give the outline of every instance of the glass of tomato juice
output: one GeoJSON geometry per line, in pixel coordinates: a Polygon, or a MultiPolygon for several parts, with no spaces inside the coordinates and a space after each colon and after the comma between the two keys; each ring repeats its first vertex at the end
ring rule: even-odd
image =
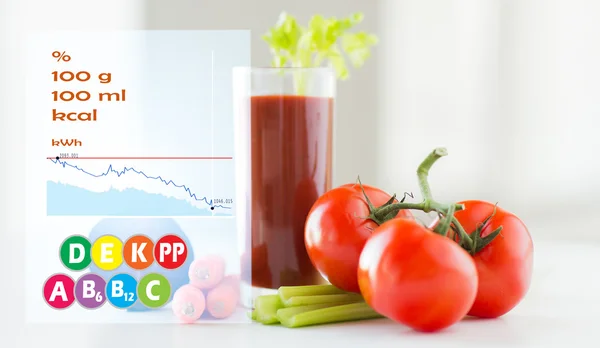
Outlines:
{"type": "Polygon", "coordinates": [[[331,188],[334,105],[336,81],[334,72],[328,68],[262,68],[240,67],[233,70],[233,86],[236,188],[236,226],[242,255],[241,268],[242,292],[245,304],[250,306],[253,298],[258,295],[272,293],[281,286],[293,286],[323,284],[325,280],[313,266],[306,252],[304,241],[304,227],[307,216],[312,206],[319,197],[331,188]]]}

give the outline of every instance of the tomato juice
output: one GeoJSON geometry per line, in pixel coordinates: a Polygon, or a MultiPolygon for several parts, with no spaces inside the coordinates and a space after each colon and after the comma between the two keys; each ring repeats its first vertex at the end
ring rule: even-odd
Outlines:
{"type": "Polygon", "coordinates": [[[249,231],[252,256],[252,286],[275,289],[281,286],[290,286],[320,284],[325,281],[311,263],[304,244],[304,227],[306,218],[314,202],[332,186],[332,146],[333,98],[290,95],[251,96],[249,128],[250,143],[249,180],[249,231]]]}

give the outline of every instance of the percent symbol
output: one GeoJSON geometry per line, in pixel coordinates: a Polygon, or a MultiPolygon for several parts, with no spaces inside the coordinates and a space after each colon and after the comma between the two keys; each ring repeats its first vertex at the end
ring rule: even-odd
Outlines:
{"type": "Polygon", "coordinates": [[[69,55],[68,56],[64,50],[62,53],[59,51],[55,51],[52,53],[52,57],[56,58],[58,63],[59,62],[62,60],[62,61],[67,62],[71,60],[71,58],[69,55]]]}

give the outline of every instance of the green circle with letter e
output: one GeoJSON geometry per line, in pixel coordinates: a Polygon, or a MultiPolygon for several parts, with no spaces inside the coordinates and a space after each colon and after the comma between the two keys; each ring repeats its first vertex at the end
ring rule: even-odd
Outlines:
{"type": "Polygon", "coordinates": [[[150,308],[158,308],[164,306],[169,300],[171,293],[171,287],[169,281],[163,275],[156,273],[151,273],[146,275],[139,281],[137,289],[138,294],[138,298],[143,305],[150,308]]]}
{"type": "Polygon", "coordinates": [[[64,266],[70,270],[75,271],[80,271],[86,269],[90,264],[92,260],[91,257],[91,242],[85,237],[77,235],[68,238],[63,242],[60,248],[60,257],[64,266]]]}

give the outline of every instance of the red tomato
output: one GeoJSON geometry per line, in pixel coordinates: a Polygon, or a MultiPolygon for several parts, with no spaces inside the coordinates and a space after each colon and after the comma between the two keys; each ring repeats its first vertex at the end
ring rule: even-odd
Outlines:
{"type": "MultiPolygon", "coordinates": [[[[359,184],[347,184],[328,191],[317,200],[311,209],[306,220],[305,229],[305,246],[310,259],[315,268],[333,285],[345,291],[359,293],[359,288],[357,278],[357,270],[359,257],[365,243],[377,226],[372,220],[364,218],[371,213],[359,184]]],[[[362,185],[372,204],[376,207],[383,205],[392,197],[388,194],[377,188],[366,185],[362,185]]],[[[413,217],[409,210],[400,210],[396,217],[413,217]]]]}
{"type": "Polygon", "coordinates": [[[478,282],[477,271],[471,256],[456,243],[449,239],[431,231],[414,220],[402,219],[393,219],[382,224],[366,243],[360,258],[358,273],[358,278],[361,292],[367,303],[380,314],[419,331],[430,332],[447,328],[465,317],[472,305],[476,295],[478,282]]]}
{"type": "MultiPolygon", "coordinates": [[[[533,265],[533,242],[527,227],[517,216],[496,206],[496,212],[482,231],[481,237],[485,237],[501,225],[503,228],[499,235],[480,251],[473,256],[478,272],[479,280],[479,287],[475,301],[468,315],[486,318],[494,318],[504,315],[512,309],[523,299],[529,288],[531,280],[533,265]]],[[[478,225],[493,213],[495,205],[489,202],[474,200],[458,202],[465,205],[465,209],[455,213],[456,218],[468,233],[475,231],[478,225]]]]}

